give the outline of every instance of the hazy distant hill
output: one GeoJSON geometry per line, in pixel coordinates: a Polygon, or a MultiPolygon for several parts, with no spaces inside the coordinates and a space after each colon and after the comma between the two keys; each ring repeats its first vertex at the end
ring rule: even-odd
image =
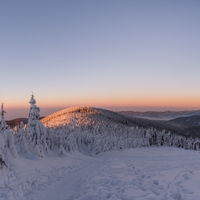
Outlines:
{"type": "Polygon", "coordinates": [[[28,119],[26,118],[18,118],[11,120],[5,122],[9,125],[7,126],[14,127],[20,123],[20,121],[23,121],[25,125],[26,123],[27,125],[28,119]]]}
{"type": "Polygon", "coordinates": [[[134,121],[133,122],[140,126],[147,128],[153,127],[154,128],[159,129],[157,130],[162,130],[164,129],[168,131],[182,135],[184,135],[185,130],[184,132],[184,130],[188,127],[183,124],[177,123],[172,121],[160,120],[153,120],[142,118],[132,117],[130,118],[134,121]]]}
{"type": "Polygon", "coordinates": [[[174,122],[177,124],[181,124],[185,126],[184,133],[186,135],[191,136],[189,135],[194,135],[200,137],[200,116],[198,115],[192,115],[194,116],[186,117],[180,117],[169,121],[174,122]]]}
{"type": "MultiPolygon", "coordinates": [[[[22,120],[24,123],[25,124],[29,123],[28,122],[28,118],[15,118],[17,119],[8,120],[5,122],[9,125],[7,126],[13,127],[17,126],[22,120]]],[[[40,119],[44,118],[45,117],[40,117],[40,119]]]]}
{"type": "Polygon", "coordinates": [[[200,126],[200,115],[192,115],[194,116],[184,117],[180,117],[169,121],[175,122],[181,124],[183,124],[189,126],[200,126]]]}
{"type": "Polygon", "coordinates": [[[139,112],[131,111],[121,111],[117,113],[119,113],[128,116],[135,117],[146,118],[150,119],[169,120],[174,119],[179,117],[183,117],[195,115],[200,115],[200,110],[194,110],[190,111],[163,111],[159,112],[155,111],[139,112]]]}
{"type": "Polygon", "coordinates": [[[196,110],[192,111],[179,111],[177,112],[173,111],[157,112],[151,111],[153,112],[142,112],[126,111],[118,112],[126,116],[128,116],[134,120],[132,121],[137,121],[142,124],[140,125],[144,125],[148,124],[150,126],[157,128],[162,128],[181,135],[192,136],[196,136],[200,137],[200,110],[196,110]],[[155,119],[161,119],[159,120],[153,120],[155,119]],[[169,119],[171,120],[166,120],[169,119]]]}

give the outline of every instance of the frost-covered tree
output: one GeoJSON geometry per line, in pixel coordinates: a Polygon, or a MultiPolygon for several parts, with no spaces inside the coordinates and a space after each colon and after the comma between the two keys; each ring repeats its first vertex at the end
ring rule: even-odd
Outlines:
{"type": "Polygon", "coordinates": [[[5,143],[4,139],[1,133],[0,134],[0,167],[3,168],[1,167],[6,166],[6,164],[4,160],[4,156],[3,152],[5,143]]]}
{"type": "Polygon", "coordinates": [[[39,119],[40,117],[40,108],[35,105],[36,103],[36,99],[35,101],[34,96],[32,93],[29,103],[30,103],[30,107],[28,121],[26,129],[27,137],[28,140],[31,147],[31,151],[35,154],[41,157],[43,156],[44,151],[47,151],[46,136],[46,129],[39,119]]]}
{"type": "Polygon", "coordinates": [[[15,139],[16,148],[18,153],[24,152],[23,153],[29,152],[29,146],[27,141],[26,136],[25,126],[23,121],[20,121],[19,125],[14,129],[16,129],[14,133],[15,139]]]}
{"type": "Polygon", "coordinates": [[[5,120],[5,115],[6,113],[4,109],[3,104],[1,106],[1,116],[0,133],[0,165],[5,164],[4,158],[5,159],[9,159],[10,155],[11,156],[15,158],[17,158],[18,157],[17,152],[15,148],[14,142],[14,138],[12,133],[8,127],[8,126],[5,120]],[[5,157],[6,155],[6,158],[5,157]]]}

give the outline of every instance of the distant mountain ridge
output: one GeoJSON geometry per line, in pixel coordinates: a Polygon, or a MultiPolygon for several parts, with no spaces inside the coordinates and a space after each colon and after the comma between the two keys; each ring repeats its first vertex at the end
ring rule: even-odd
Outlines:
{"type": "MultiPolygon", "coordinates": [[[[6,120],[7,125],[11,127],[14,127],[17,126],[22,120],[24,124],[27,124],[28,122],[28,118],[17,118],[10,120],[6,120]]],[[[40,117],[40,120],[43,118],[45,117],[40,117]]]]}
{"type": "Polygon", "coordinates": [[[16,119],[8,120],[5,122],[9,125],[7,126],[14,127],[20,123],[22,120],[24,124],[27,124],[28,120],[28,118],[14,118],[16,119]]]}
{"type": "Polygon", "coordinates": [[[138,117],[152,119],[162,119],[169,120],[174,119],[180,117],[188,117],[194,115],[200,115],[200,110],[194,110],[176,111],[172,111],[166,110],[168,111],[148,111],[144,112],[132,111],[119,111],[118,113],[128,116],[138,117]]]}

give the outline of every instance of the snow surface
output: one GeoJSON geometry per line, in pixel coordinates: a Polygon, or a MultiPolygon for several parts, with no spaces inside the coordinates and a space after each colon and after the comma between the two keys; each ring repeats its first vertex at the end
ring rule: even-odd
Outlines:
{"type": "Polygon", "coordinates": [[[113,151],[90,156],[90,153],[86,147],[83,147],[81,152],[68,153],[59,157],[55,153],[41,158],[27,154],[19,154],[19,159],[12,158],[9,169],[5,168],[0,170],[0,199],[3,200],[7,199],[12,200],[104,200],[195,200],[200,199],[199,181],[200,179],[200,152],[168,147],[149,147],[137,148],[120,151],[113,151]]]}

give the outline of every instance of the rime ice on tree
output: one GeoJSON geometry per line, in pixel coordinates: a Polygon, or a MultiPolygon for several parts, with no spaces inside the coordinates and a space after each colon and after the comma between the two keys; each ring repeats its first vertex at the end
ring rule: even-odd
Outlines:
{"type": "Polygon", "coordinates": [[[23,121],[20,121],[19,125],[16,128],[15,126],[15,131],[14,135],[15,137],[15,141],[17,152],[21,153],[21,152],[25,153],[29,152],[29,147],[28,142],[26,138],[27,134],[26,136],[25,126],[23,121]]]}
{"type": "Polygon", "coordinates": [[[14,139],[13,135],[8,127],[8,126],[5,120],[5,116],[4,116],[6,113],[3,107],[3,103],[1,106],[1,123],[0,130],[1,128],[0,141],[0,156],[2,160],[3,158],[3,154],[6,154],[7,159],[8,158],[10,154],[11,156],[16,158],[17,157],[17,153],[14,144],[14,139]]]}
{"type": "Polygon", "coordinates": [[[3,107],[3,103],[2,102],[1,109],[1,119],[2,117],[1,124],[1,130],[5,130],[7,126],[7,125],[5,121],[5,117],[4,116],[6,113],[3,107]]]}
{"type": "MultiPolygon", "coordinates": [[[[3,152],[5,144],[5,142],[2,132],[3,134],[4,122],[5,122],[4,118],[4,114],[5,110],[4,112],[1,112],[1,116],[2,118],[0,126],[0,165],[1,167],[5,165],[4,157],[3,152]]],[[[3,103],[2,105],[2,111],[3,111],[3,103]]]]}
{"type": "Polygon", "coordinates": [[[33,149],[34,153],[38,155],[38,156],[42,156],[43,152],[43,150],[47,150],[47,147],[45,139],[46,139],[46,130],[44,126],[40,121],[39,119],[40,117],[40,108],[35,105],[36,103],[36,99],[35,101],[34,96],[32,93],[31,97],[30,102],[29,100],[30,106],[29,115],[27,127],[27,133],[33,149]]]}

